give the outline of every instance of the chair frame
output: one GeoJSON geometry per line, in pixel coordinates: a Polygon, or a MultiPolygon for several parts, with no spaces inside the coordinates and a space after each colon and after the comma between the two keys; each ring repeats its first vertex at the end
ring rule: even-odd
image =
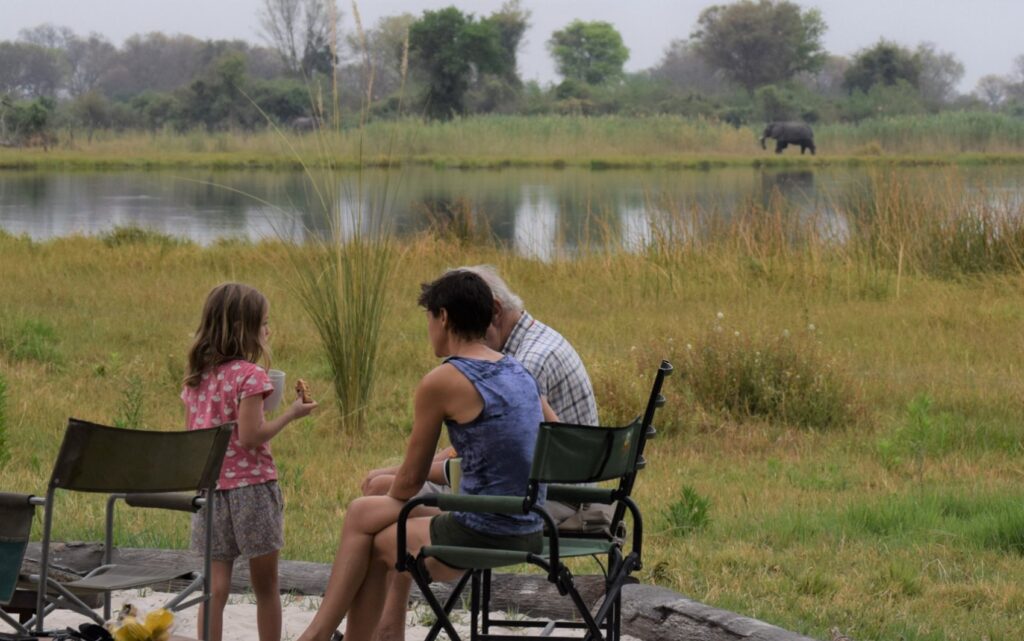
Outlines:
{"type": "Polygon", "coordinates": [[[514,641],[526,638],[543,638],[564,641],[578,641],[578,637],[550,636],[556,628],[581,629],[586,631],[584,638],[591,641],[619,641],[621,634],[621,591],[633,572],[642,568],[643,520],[639,507],[631,497],[637,474],[646,464],[643,454],[647,440],[656,436],[656,430],[652,424],[656,410],[666,404],[662,389],[665,378],[673,372],[673,366],[663,360],[658,369],[644,413],[624,428],[590,427],[542,422],[542,427],[611,430],[637,429],[631,462],[616,488],[609,488],[548,484],[547,500],[574,501],[615,505],[609,536],[599,534],[560,535],[553,520],[543,507],[536,504],[542,483],[531,477],[525,497],[492,497],[438,494],[417,497],[407,502],[401,511],[397,525],[398,551],[397,570],[410,572],[437,619],[425,641],[433,641],[442,630],[454,641],[461,641],[448,616],[461,597],[466,585],[470,582],[470,641],[514,641]],[[490,612],[492,567],[468,569],[458,581],[443,605],[430,588],[431,579],[425,563],[429,555],[426,547],[415,556],[407,550],[406,522],[413,510],[420,505],[437,507],[443,510],[480,511],[514,514],[536,513],[545,523],[546,553],[522,553],[507,565],[525,562],[541,568],[562,596],[569,596],[582,621],[555,620],[544,622],[491,619],[490,612]],[[598,546],[603,543],[608,556],[603,602],[593,614],[574,585],[572,573],[564,563],[561,552],[567,544],[595,542],[593,555],[600,553],[598,546]],[[544,628],[535,636],[490,634],[492,624],[515,628],[544,628]],[[626,511],[632,519],[631,547],[628,554],[623,555],[621,535],[626,511]]]}
{"type": "MultiPolygon", "coordinates": [[[[205,505],[206,537],[202,573],[192,572],[179,575],[192,580],[186,588],[163,605],[170,610],[177,611],[209,600],[211,592],[212,538],[214,503],[207,499],[215,489],[222,461],[230,436],[232,423],[200,431],[156,432],[115,428],[71,418],[56,460],[43,504],[44,514],[39,575],[30,575],[29,580],[36,584],[37,594],[36,614],[33,621],[36,634],[43,634],[45,615],[59,607],[66,607],[86,616],[101,625],[111,616],[111,589],[89,587],[88,591],[104,593],[104,613],[102,618],[74,594],[75,584],[97,578],[120,566],[113,561],[113,538],[115,503],[123,499],[129,506],[195,512],[205,505]],[[93,478],[92,485],[76,485],[75,475],[85,466],[78,458],[73,436],[87,434],[91,431],[116,431],[124,434],[110,436],[139,441],[139,433],[183,442],[189,439],[202,443],[206,461],[193,462],[193,470],[185,471],[186,480],[182,476],[153,480],[145,488],[131,487],[132,483],[117,479],[93,478]],[[49,577],[50,553],[54,514],[54,499],[57,489],[82,492],[108,493],[106,510],[104,562],[79,580],[63,584],[49,577]],[[186,601],[186,597],[201,587],[203,594],[186,601]],[[57,597],[47,597],[50,590],[56,592],[57,597]],[[209,440],[208,446],[199,439],[209,440]]],[[[209,612],[207,607],[203,619],[204,638],[209,638],[209,612]]]]}

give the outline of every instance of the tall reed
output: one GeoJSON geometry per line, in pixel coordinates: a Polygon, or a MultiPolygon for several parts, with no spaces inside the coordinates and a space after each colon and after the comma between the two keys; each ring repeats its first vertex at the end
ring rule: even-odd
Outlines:
{"type": "MultiPolygon", "coordinates": [[[[322,90],[309,91],[318,124],[315,133],[316,153],[311,157],[292,146],[291,151],[303,168],[317,211],[313,213],[327,231],[323,234],[307,229],[305,245],[283,244],[296,280],[299,300],[316,329],[331,376],[342,429],[358,432],[363,426],[377,371],[382,322],[386,313],[388,284],[397,259],[389,215],[390,179],[386,180],[378,193],[366,193],[362,170],[365,165],[362,151],[366,117],[370,109],[374,72],[370,56],[364,54],[365,91],[357,138],[357,171],[352,183],[339,190],[335,187],[336,165],[330,150],[332,140],[340,134],[341,113],[336,74],[332,74],[329,104],[324,107],[322,90]]],[[[361,46],[366,46],[357,4],[353,0],[352,7],[361,46]]],[[[338,43],[333,41],[330,50],[335,51],[338,43]]],[[[331,32],[332,41],[338,37],[336,31],[331,32]]],[[[334,3],[330,1],[330,12],[335,12],[334,3]]]]}

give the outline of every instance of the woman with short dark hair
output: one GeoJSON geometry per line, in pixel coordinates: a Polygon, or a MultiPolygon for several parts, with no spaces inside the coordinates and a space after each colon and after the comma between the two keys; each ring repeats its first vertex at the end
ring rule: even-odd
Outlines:
{"type": "MultiPolygon", "coordinates": [[[[419,302],[426,310],[429,340],[436,355],[445,360],[421,379],[415,391],[413,427],[403,462],[387,495],[358,497],[349,506],[324,599],[314,619],[298,641],[327,641],[347,613],[346,640],[370,641],[377,625],[388,585],[387,577],[398,557],[395,522],[404,503],[418,492],[428,474],[443,423],[462,459],[461,493],[476,495],[523,495],[526,488],[538,426],[543,419],[552,420],[554,415],[541,400],[534,378],[514,359],[488,348],[483,340],[495,308],[490,288],[477,274],[456,270],[422,286],[419,302]]],[[[542,523],[537,515],[497,515],[454,512],[433,515],[421,512],[407,521],[408,550],[415,555],[425,545],[501,546],[540,552],[542,523]]],[[[441,581],[455,579],[463,572],[431,559],[426,564],[432,578],[441,581]]]]}

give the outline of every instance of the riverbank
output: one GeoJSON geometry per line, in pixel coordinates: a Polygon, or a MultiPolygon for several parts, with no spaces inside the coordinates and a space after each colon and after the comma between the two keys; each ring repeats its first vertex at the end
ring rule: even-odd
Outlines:
{"type": "Polygon", "coordinates": [[[374,122],[361,129],[325,130],[303,135],[281,130],[250,132],[125,132],[97,131],[89,136],[60,131],[57,144],[47,152],[40,149],[0,149],[0,169],[45,169],[78,170],[150,168],[289,169],[308,167],[337,167],[435,166],[441,168],[559,167],[708,169],[731,166],[799,166],[1003,164],[1024,162],[1024,119],[974,112],[941,114],[920,118],[887,118],[852,124],[819,125],[815,130],[819,156],[802,156],[792,147],[781,155],[759,148],[759,127],[736,127],[723,123],[667,116],[639,118],[564,116],[559,117],[483,116],[442,123],[410,119],[374,122]]]}
{"type": "MultiPolygon", "coordinates": [[[[1024,277],[1011,267],[979,272],[933,269],[907,245],[890,264],[864,253],[833,254],[826,244],[787,250],[770,244],[777,234],[752,228],[725,243],[631,254],[612,250],[542,262],[501,250],[422,236],[400,243],[401,260],[389,286],[378,377],[366,432],[357,436],[338,431],[338,412],[327,401],[319,415],[288,427],[273,443],[287,504],[285,557],[325,562],[333,555],[341,520],[366,471],[399,458],[411,415],[410,393],[420,375],[435,364],[415,300],[420,282],[450,265],[495,263],[534,314],[569,336],[589,367],[605,422],[624,422],[638,411],[659,358],[669,357],[677,366],[636,493],[647,518],[644,579],[702,601],[821,639],[834,624],[855,638],[923,640],[1016,638],[1024,602],[1024,498],[1019,479],[1024,436],[1020,373],[1024,368],[1024,277]],[[815,376],[833,371],[847,412],[823,423],[817,404],[801,414],[722,409],[695,382],[731,383],[694,353],[749,356],[750,373],[769,355],[783,359],[790,344],[815,376]]],[[[6,381],[5,438],[11,457],[0,469],[3,490],[43,492],[67,416],[173,430],[182,424],[179,394],[183,358],[207,288],[230,278],[261,288],[271,300],[273,365],[310,381],[318,398],[328,401],[329,377],[311,324],[300,308],[283,246],[275,242],[217,244],[208,248],[145,234],[104,239],[71,237],[40,243],[0,234],[0,373],[6,381]]],[[[125,546],[184,547],[189,533],[180,518],[125,513],[118,526],[125,546]]],[[[88,497],[61,502],[58,537],[98,541],[102,526],[103,500],[88,497]]]]}

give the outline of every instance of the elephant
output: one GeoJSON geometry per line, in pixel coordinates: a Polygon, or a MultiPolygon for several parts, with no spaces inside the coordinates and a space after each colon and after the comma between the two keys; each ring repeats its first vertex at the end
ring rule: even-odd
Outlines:
{"type": "Polygon", "coordinates": [[[801,156],[808,148],[814,156],[816,149],[813,138],[813,132],[810,126],[804,123],[796,122],[773,122],[766,126],[760,139],[761,147],[766,150],[765,140],[772,137],[776,142],[775,154],[780,154],[789,144],[799,145],[801,149],[801,156]]]}

